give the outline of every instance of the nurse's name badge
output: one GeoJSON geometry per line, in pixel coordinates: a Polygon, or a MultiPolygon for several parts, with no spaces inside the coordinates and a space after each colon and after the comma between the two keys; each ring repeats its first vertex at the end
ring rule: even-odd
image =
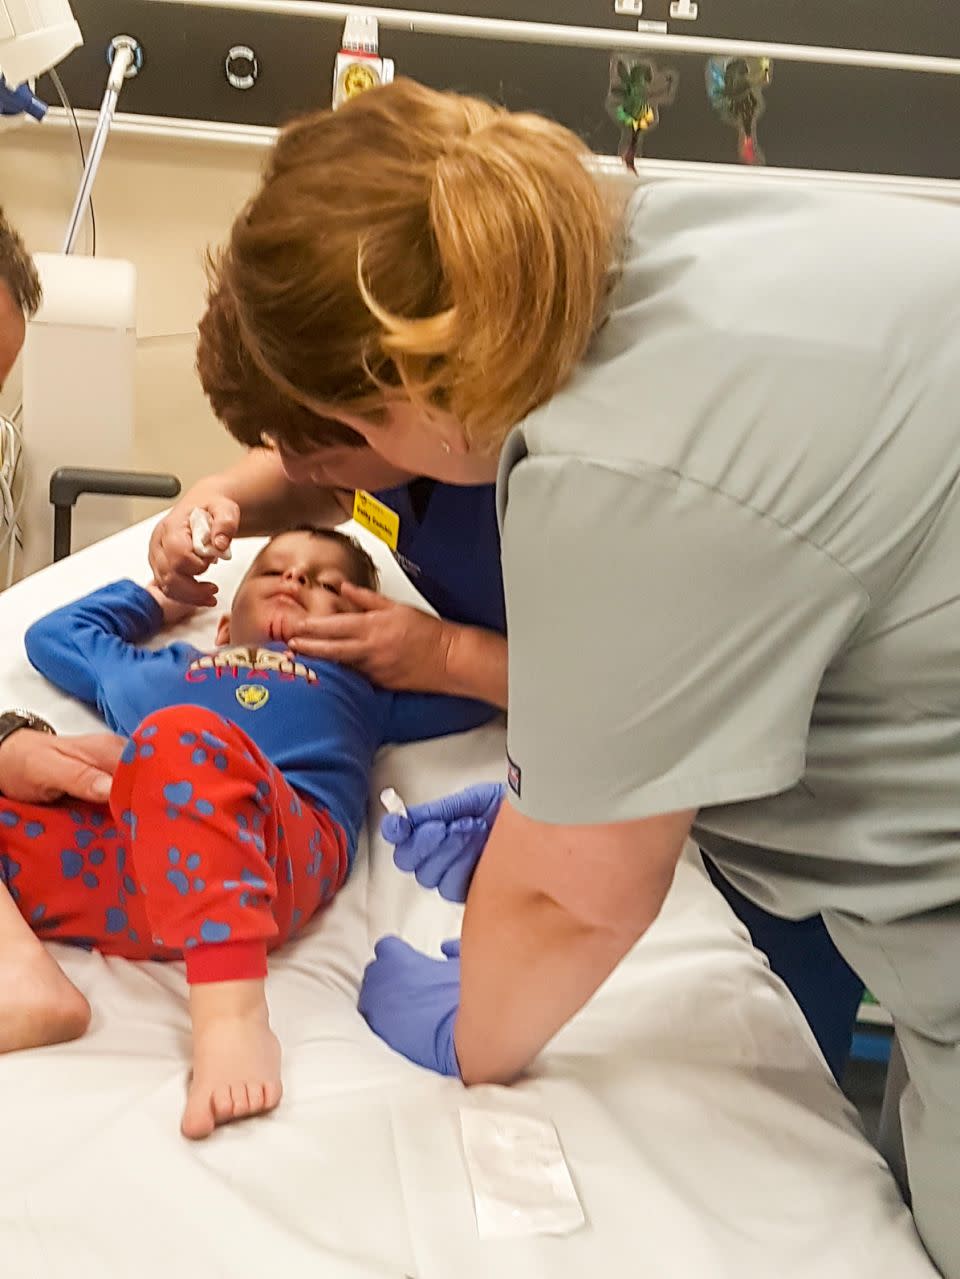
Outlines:
{"type": "Polygon", "coordinates": [[[353,511],[353,520],[387,545],[392,552],[397,550],[400,520],[398,514],[365,490],[356,490],[353,511]]]}

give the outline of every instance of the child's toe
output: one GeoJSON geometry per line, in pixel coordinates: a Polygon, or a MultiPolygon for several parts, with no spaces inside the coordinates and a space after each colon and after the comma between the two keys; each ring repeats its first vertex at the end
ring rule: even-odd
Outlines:
{"type": "Polygon", "coordinates": [[[239,1119],[249,1116],[252,1110],[247,1085],[243,1082],[232,1084],[230,1089],[233,1103],[233,1119],[239,1119]]]}
{"type": "Polygon", "coordinates": [[[222,1084],[215,1088],[212,1095],[212,1108],[217,1124],[224,1124],[234,1118],[234,1102],[230,1084],[222,1084]]]}

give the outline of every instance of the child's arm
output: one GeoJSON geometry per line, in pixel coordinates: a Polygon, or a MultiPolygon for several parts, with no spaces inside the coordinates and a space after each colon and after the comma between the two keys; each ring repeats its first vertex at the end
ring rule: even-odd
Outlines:
{"type": "Polygon", "coordinates": [[[386,728],[385,741],[399,743],[429,739],[467,731],[488,722],[500,713],[487,703],[471,699],[430,693],[399,692],[394,694],[386,728]]]}
{"type": "Polygon", "coordinates": [[[92,706],[99,706],[103,675],[108,670],[115,672],[118,667],[148,660],[155,655],[135,646],[163,629],[166,611],[150,591],[128,580],[123,580],[100,589],[81,599],[49,614],[31,626],[25,636],[26,653],[32,665],[56,686],[92,706]]]}

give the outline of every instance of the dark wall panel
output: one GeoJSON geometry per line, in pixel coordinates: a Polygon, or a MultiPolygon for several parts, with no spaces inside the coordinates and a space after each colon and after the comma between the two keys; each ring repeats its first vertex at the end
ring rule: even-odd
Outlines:
{"type": "MultiPolygon", "coordinates": [[[[75,106],[97,107],[103,89],[106,45],[122,31],[138,37],[147,55],[142,73],[124,89],[122,110],[141,114],[272,126],[305,109],[329,104],[333,64],[341,28],[331,22],[152,4],[144,0],[72,0],[87,43],[64,63],[60,71],[75,106]],[[224,71],[224,55],[237,43],[256,50],[261,75],[248,92],[231,88],[224,71]]],[[[770,165],[960,178],[960,78],[870,71],[778,62],[759,134],[770,165]]],[[[609,52],[519,45],[382,31],[381,50],[396,61],[398,71],[433,85],[477,92],[515,107],[544,111],[577,130],[597,151],[615,151],[618,133],[605,114],[609,52]]],[[[697,22],[670,22],[673,33],[879,49],[960,57],[960,24],[950,0],[701,0],[697,22]]],[[[679,95],[647,142],[645,153],[656,158],[719,161],[735,160],[735,136],[711,111],[704,91],[704,58],[661,59],[680,72],[679,95]]],[[[636,23],[613,13],[613,0],[453,0],[452,11],[473,15],[563,22],[631,30],[636,23]]],[[[644,19],[666,19],[669,0],[645,0],[644,19]]],[[[449,11],[437,3],[387,0],[388,7],[449,11]]]]}

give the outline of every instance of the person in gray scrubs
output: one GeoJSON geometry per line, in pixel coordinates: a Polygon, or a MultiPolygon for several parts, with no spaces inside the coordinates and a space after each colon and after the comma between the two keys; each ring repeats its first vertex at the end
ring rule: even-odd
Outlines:
{"type": "Polygon", "coordinates": [[[460,958],[412,964],[384,951],[366,975],[395,997],[367,1018],[390,1042],[469,1083],[512,1080],[594,992],[656,917],[691,832],[744,895],[788,919],[821,913],[841,953],[894,1017],[909,1077],[900,1108],[914,1214],[926,1247],[944,1275],[960,1279],[960,402],[960,211],[944,203],[761,180],[642,186],[616,211],[590,191],[577,142],[557,126],[400,82],[286,130],[260,189],[237,223],[221,266],[254,358],[285,394],[360,431],[378,453],[414,472],[461,484],[488,478],[499,451],[499,498],[509,634],[509,791],[469,888],[460,958]],[[601,262],[592,233],[608,217],[614,230],[601,262]],[[322,238],[292,211],[311,197],[322,238]],[[560,360],[575,326],[584,326],[577,360],[560,360]],[[582,290],[595,279],[597,306],[583,319],[582,290]]]}

